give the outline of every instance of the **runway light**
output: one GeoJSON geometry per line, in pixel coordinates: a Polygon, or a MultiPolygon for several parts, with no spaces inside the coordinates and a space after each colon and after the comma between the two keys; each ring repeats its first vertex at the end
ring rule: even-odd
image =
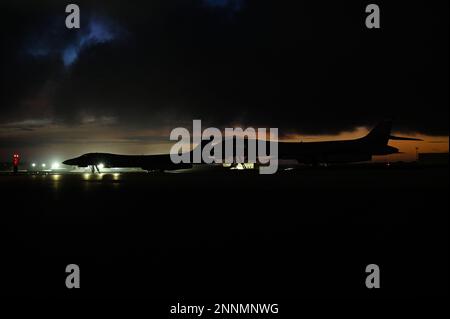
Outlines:
{"type": "Polygon", "coordinates": [[[245,170],[246,169],[254,169],[255,167],[254,163],[245,163],[243,164],[242,164],[245,170]]]}
{"type": "Polygon", "coordinates": [[[244,165],[243,165],[240,163],[239,162],[236,166],[231,168],[231,169],[236,170],[243,170],[245,169],[244,165]]]}
{"type": "Polygon", "coordinates": [[[54,162],[51,167],[51,169],[59,169],[60,165],[58,164],[60,163],[54,162]]]}
{"type": "Polygon", "coordinates": [[[100,169],[103,169],[104,168],[104,164],[102,163],[101,163],[96,166],[100,169]]]}
{"type": "Polygon", "coordinates": [[[44,164],[43,162],[42,167],[45,168],[46,166],[45,162],[44,164]]]}
{"type": "Polygon", "coordinates": [[[33,168],[37,166],[35,165],[37,164],[33,163],[31,165],[33,168]]]}

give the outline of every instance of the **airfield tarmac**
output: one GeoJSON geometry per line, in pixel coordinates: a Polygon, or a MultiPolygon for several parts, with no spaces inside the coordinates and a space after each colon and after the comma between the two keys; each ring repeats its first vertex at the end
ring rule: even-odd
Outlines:
{"type": "Polygon", "coordinates": [[[385,296],[401,298],[448,293],[448,166],[432,168],[410,167],[406,168],[374,167],[306,168],[280,172],[275,175],[259,175],[257,171],[195,170],[171,173],[40,173],[0,174],[0,192],[3,204],[1,216],[3,252],[2,265],[2,295],[25,295],[43,297],[143,297],[168,299],[181,297],[198,298],[250,298],[359,297],[385,296]],[[82,274],[82,289],[70,292],[64,287],[65,266],[71,263],[79,264],[82,274]],[[383,289],[371,292],[365,288],[365,266],[374,262],[381,267],[383,289]],[[33,285],[29,285],[31,268],[33,275],[33,285]]]}

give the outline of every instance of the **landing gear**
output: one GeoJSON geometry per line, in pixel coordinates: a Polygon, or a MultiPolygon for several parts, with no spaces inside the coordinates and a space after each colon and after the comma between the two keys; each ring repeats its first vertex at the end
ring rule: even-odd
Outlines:
{"type": "Polygon", "coordinates": [[[93,175],[95,172],[96,169],[99,174],[100,172],[100,171],[97,165],[91,165],[91,171],[93,175]]]}

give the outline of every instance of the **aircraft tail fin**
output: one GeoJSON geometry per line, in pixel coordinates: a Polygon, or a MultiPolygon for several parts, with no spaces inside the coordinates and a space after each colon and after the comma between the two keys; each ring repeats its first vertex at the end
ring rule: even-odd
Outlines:
{"type": "Polygon", "coordinates": [[[374,127],[364,138],[366,140],[377,145],[387,145],[388,142],[390,138],[390,136],[392,125],[392,121],[388,120],[389,121],[385,121],[381,122],[374,127]]]}

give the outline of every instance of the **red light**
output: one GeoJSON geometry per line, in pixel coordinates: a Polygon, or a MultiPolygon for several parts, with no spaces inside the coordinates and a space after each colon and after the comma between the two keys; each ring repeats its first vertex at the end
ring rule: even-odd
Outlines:
{"type": "Polygon", "coordinates": [[[14,166],[18,166],[19,164],[19,160],[20,158],[18,154],[14,154],[13,157],[13,164],[14,166]]]}

